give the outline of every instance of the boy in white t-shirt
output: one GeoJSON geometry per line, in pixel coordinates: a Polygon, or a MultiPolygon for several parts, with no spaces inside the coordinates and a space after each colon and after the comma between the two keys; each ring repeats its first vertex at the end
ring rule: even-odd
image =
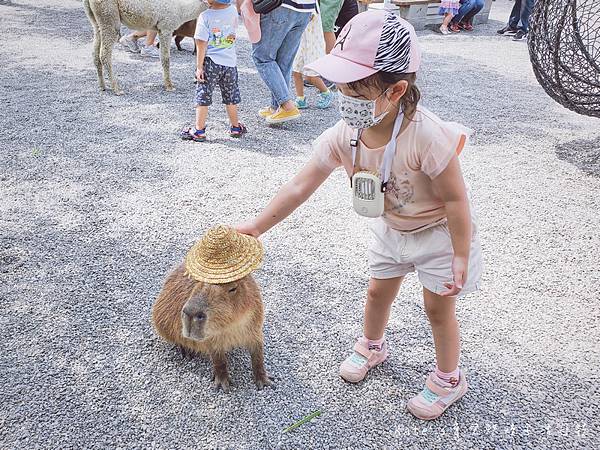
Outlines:
{"type": "Polygon", "coordinates": [[[238,13],[237,8],[231,5],[231,0],[206,0],[210,8],[201,13],[197,21],[197,25],[194,37],[197,51],[197,62],[196,77],[197,83],[195,99],[196,103],[196,120],[195,127],[186,128],[181,133],[181,139],[202,142],[206,140],[206,122],[208,115],[208,108],[212,103],[212,96],[214,89],[218,84],[230,121],[230,136],[239,137],[248,131],[246,127],[239,121],[237,107],[241,100],[238,84],[237,59],[235,46],[236,34],[238,23],[238,13]]]}

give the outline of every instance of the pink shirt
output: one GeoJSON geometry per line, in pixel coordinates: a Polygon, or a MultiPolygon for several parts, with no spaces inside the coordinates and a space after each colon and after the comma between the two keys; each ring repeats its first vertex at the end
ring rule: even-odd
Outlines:
{"type": "Polygon", "coordinates": [[[248,32],[249,39],[251,43],[258,43],[261,39],[260,18],[260,14],[255,13],[253,7],[251,0],[236,0],[237,5],[242,17],[245,26],[248,32]]]}
{"type": "MultiPolygon", "coordinates": [[[[412,121],[396,138],[396,151],[392,164],[391,172],[385,196],[385,210],[382,217],[386,224],[392,228],[405,233],[414,233],[446,221],[446,213],[443,201],[434,193],[431,180],[438,176],[446,167],[453,155],[460,153],[471,131],[467,128],[457,123],[443,121],[424,107],[419,105],[412,121]]],[[[314,151],[313,160],[322,168],[331,171],[342,165],[350,178],[353,174],[352,157],[350,142],[355,132],[341,120],[313,142],[314,151]]],[[[361,170],[373,171],[379,173],[385,147],[370,149],[361,140],[358,145],[356,171],[361,170]]],[[[348,181],[349,201],[351,190],[348,181]]]]}

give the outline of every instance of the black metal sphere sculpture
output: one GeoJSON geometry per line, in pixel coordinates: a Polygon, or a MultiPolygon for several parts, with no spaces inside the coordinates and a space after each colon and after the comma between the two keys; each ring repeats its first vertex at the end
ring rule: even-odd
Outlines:
{"type": "Polygon", "coordinates": [[[535,7],[530,19],[530,33],[528,42],[530,57],[536,77],[543,88],[552,98],[567,108],[583,115],[600,117],[600,0],[537,0],[535,7]]]}

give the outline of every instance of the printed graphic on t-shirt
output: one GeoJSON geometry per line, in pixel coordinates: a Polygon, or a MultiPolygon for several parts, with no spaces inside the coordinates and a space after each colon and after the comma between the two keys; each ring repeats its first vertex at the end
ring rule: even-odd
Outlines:
{"type": "Polygon", "coordinates": [[[387,197],[394,203],[393,210],[398,211],[408,204],[414,202],[413,198],[414,196],[414,188],[408,178],[408,173],[404,173],[404,178],[399,178],[393,174],[390,177],[387,187],[387,197]]]}
{"type": "Polygon", "coordinates": [[[229,33],[225,34],[225,32],[220,28],[215,27],[210,30],[208,44],[210,46],[216,48],[228,49],[233,47],[235,43],[236,37],[235,33],[230,31],[229,33]]]}

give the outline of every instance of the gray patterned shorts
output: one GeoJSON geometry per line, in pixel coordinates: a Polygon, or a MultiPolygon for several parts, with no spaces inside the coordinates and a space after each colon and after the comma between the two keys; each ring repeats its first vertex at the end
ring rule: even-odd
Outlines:
{"type": "Polygon", "coordinates": [[[223,103],[227,105],[238,104],[241,102],[241,98],[238,83],[238,73],[236,67],[225,66],[214,63],[210,58],[206,57],[204,61],[204,82],[197,82],[195,100],[197,106],[210,106],[212,103],[212,96],[215,86],[219,84],[223,103]]]}

